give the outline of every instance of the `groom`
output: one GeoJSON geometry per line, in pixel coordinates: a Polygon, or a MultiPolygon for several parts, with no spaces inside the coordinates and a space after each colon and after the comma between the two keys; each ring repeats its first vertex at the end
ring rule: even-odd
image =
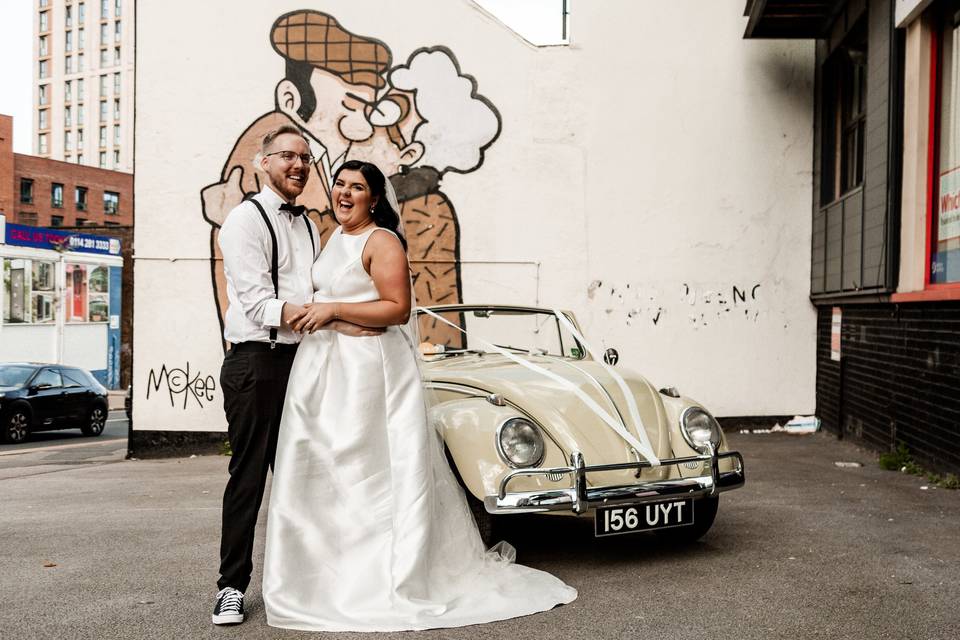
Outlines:
{"type": "MultiPolygon", "coordinates": [[[[315,225],[295,202],[309,179],[313,160],[308,143],[299,128],[287,124],[269,132],[263,139],[257,159],[264,185],[260,192],[231,210],[218,234],[227,288],[228,307],[224,319],[224,339],[233,345],[224,358],[220,376],[231,451],[229,477],[223,497],[220,578],[212,620],[214,624],[238,624],[244,621],[243,596],[251,577],[254,533],[268,468],[272,468],[288,378],[300,338],[290,327],[304,315],[313,294],[311,267],[319,252],[320,237],[315,225]]],[[[377,335],[381,332],[338,321],[323,327],[353,336],[377,335]]]]}

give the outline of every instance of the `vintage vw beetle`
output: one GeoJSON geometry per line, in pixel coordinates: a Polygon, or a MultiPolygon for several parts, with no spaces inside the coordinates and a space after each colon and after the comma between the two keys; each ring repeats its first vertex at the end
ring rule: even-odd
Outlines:
{"type": "Polygon", "coordinates": [[[719,424],[705,408],[671,388],[658,390],[640,375],[611,367],[617,352],[592,353],[571,313],[541,308],[491,305],[444,305],[418,309],[424,377],[431,417],[443,437],[450,460],[465,489],[483,538],[492,543],[495,527],[503,514],[545,512],[593,518],[597,537],[651,530],[677,543],[697,540],[709,530],[718,511],[719,493],[744,484],[743,456],[729,449],[719,424]]]}

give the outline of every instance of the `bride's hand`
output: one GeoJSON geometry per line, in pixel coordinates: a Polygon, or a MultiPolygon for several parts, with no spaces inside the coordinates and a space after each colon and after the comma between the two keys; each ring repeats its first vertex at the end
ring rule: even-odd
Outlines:
{"type": "Polygon", "coordinates": [[[338,303],[312,303],[305,305],[306,313],[292,325],[293,331],[301,332],[312,333],[325,325],[335,319],[335,314],[338,303]]]}

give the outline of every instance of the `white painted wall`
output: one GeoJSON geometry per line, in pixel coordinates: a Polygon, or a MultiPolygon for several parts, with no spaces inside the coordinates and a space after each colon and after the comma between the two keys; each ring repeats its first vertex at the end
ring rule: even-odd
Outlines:
{"type": "MultiPolygon", "coordinates": [[[[574,3],[570,47],[534,48],[470,2],[329,0],[322,7],[350,30],[386,41],[399,65],[418,47],[440,44],[449,47],[502,117],[502,130],[477,172],[445,175],[442,184],[460,219],[463,295],[466,302],[535,302],[572,309],[595,342],[620,349],[622,365],[644,372],[656,385],[674,384],[721,415],[770,415],[814,411],[816,314],[809,302],[813,44],[743,40],[742,0],[639,3],[628,0],[574,3]]],[[[247,125],[270,108],[284,64],[268,43],[269,27],[279,15],[302,6],[301,2],[246,3],[241,13],[234,2],[173,0],[138,6],[136,232],[135,427],[141,430],[224,430],[219,389],[200,400],[190,390],[171,401],[167,392],[146,398],[150,373],[174,367],[217,379],[222,353],[210,279],[209,226],[201,219],[200,190],[217,179],[233,144],[247,125]]]]}

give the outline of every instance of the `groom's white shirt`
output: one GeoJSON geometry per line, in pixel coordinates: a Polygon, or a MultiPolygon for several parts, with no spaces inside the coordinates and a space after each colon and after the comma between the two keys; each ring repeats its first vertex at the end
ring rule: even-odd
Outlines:
{"type": "Polygon", "coordinates": [[[224,338],[232,344],[250,341],[268,342],[270,328],[278,328],[277,341],[281,343],[298,343],[302,337],[288,329],[280,328],[283,302],[301,305],[311,301],[313,296],[311,273],[313,263],[320,250],[319,230],[307,217],[312,230],[316,255],[304,221],[278,208],[285,201],[268,186],[264,187],[255,197],[263,207],[277,236],[278,262],[278,298],[275,294],[271,276],[271,237],[259,212],[253,203],[245,201],[230,211],[220,230],[218,241],[222,253],[227,284],[228,308],[224,317],[224,338]]]}

